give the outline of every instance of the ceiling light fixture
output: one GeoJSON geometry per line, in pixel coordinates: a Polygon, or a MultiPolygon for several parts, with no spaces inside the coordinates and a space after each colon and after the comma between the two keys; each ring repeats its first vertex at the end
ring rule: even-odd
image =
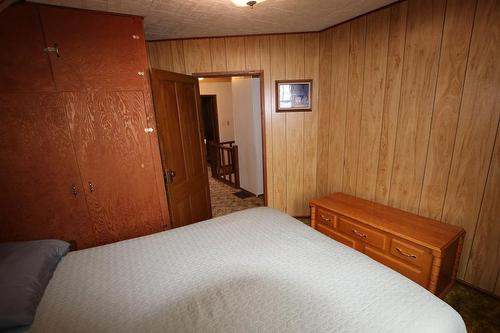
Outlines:
{"type": "Polygon", "coordinates": [[[233,4],[239,7],[244,7],[248,6],[252,8],[253,8],[253,6],[261,2],[266,1],[264,0],[230,0],[234,3],[233,4]]]}

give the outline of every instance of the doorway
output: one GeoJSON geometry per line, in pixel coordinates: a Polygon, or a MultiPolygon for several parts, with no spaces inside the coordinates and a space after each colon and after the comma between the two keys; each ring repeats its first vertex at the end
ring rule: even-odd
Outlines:
{"type": "Polygon", "coordinates": [[[262,108],[263,102],[261,72],[239,72],[235,73],[200,73],[194,74],[199,80],[201,99],[201,105],[204,121],[210,189],[213,215],[218,216],[242,209],[261,206],[265,206],[265,158],[263,112],[262,108]]]}

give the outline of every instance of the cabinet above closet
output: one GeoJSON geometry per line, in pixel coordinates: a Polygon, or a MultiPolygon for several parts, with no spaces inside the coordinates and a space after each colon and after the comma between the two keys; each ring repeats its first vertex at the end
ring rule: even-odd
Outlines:
{"type": "Polygon", "coordinates": [[[12,6],[0,14],[0,38],[3,50],[0,55],[0,92],[27,91],[77,91],[85,89],[126,90],[142,90],[145,83],[145,74],[147,70],[147,57],[143,29],[143,21],[141,17],[122,15],[113,15],[67,8],[32,4],[21,4],[12,6]]]}

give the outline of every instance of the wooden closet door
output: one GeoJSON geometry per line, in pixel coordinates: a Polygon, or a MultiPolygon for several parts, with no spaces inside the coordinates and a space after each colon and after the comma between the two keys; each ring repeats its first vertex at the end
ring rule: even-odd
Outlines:
{"type": "Polygon", "coordinates": [[[51,70],[49,57],[44,51],[45,43],[37,6],[32,4],[16,4],[9,7],[0,13],[0,92],[54,91],[55,87],[51,70]]]}
{"type": "Polygon", "coordinates": [[[144,235],[160,231],[163,224],[156,184],[151,148],[146,127],[144,97],[142,92],[131,91],[129,92],[113,92],[65,93],[71,130],[83,180],[90,214],[93,221],[98,244],[103,244],[144,235]]]}
{"type": "Polygon", "coordinates": [[[124,90],[143,90],[145,82],[144,74],[147,69],[147,57],[144,38],[142,18],[123,15],[118,15],[66,8],[46,6],[40,6],[39,8],[47,44],[51,46],[56,44],[59,51],[59,57],[54,53],[50,54],[57,89],[61,91],[77,91],[85,89],[108,89],[113,91],[124,90]]]}
{"type": "Polygon", "coordinates": [[[0,96],[0,122],[2,126],[0,133],[0,241],[30,240],[52,238],[67,240],[76,240],[78,248],[88,247],[94,243],[93,230],[88,219],[88,212],[75,154],[73,148],[63,102],[59,94],[43,93],[32,94],[22,93],[2,94],[0,96]]]}

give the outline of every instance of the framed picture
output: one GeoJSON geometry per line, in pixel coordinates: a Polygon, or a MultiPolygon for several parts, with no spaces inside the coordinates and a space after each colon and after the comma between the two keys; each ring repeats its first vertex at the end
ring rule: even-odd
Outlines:
{"type": "Polygon", "coordinates": [[[299,112],[311,111],[312,80],[276,80],[276,112],[290,112],[301,111],[299,112]]]}

